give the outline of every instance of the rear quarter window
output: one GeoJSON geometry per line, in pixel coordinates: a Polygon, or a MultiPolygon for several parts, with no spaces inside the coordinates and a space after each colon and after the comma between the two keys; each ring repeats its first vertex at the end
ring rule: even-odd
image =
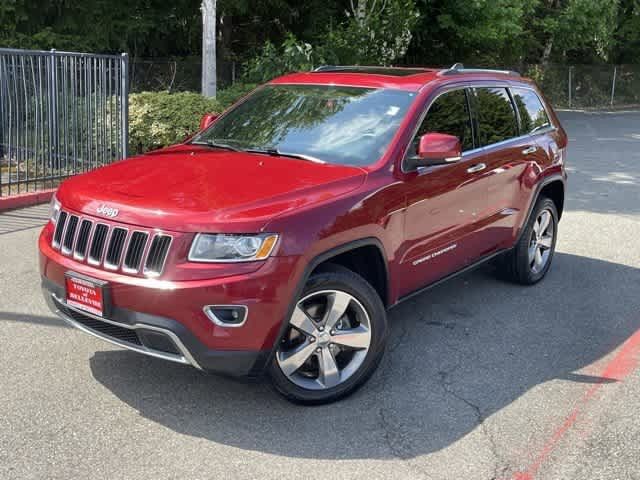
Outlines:
{"type": "Polygon", "coordinates": [[[477,114],[480,144],[483,146],[489,145],[510,139],[518,136],[518,129],[516,113],[506,88],[481,87],[474,89],[475,95],[475,106],[477,114]]]}
{"type": "Polygon", "coordinates": [[[513,98],[517,106],[520,117],[521,130],[523,134],[528,133],[533,133],[551,126],[548,116],[542,102],[535,91],[522,88],[512,88],[511,91],[513,98]]]}

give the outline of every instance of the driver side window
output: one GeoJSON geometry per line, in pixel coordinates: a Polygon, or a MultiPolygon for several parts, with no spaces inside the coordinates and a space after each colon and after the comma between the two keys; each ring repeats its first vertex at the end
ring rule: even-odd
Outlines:
{"type": "Polygon", "coordinates": [[[466,92],[463,88],[445,93],[438,97],[431,105],[422,123],[414,140],[414,152],[419,142],[419,137],[425,134],[434,132],[452,135],[458,137],[460,140],[463,152],[474,148],[471,121],[466,92]]]}

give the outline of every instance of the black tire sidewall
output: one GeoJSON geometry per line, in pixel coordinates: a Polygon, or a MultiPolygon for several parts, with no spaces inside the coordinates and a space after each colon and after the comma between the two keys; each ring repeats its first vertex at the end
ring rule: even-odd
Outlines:
{"type": "Polygon", "coordinates": [[[346,292],[356,298],[362,305],[369,316],[371,327],[371,345],[363,363],[355,373],[344,382],[330,389],[322,390],[311,390],[305,389],[291,382],[280,368],[275,354],[269,370],[273,386],[281,394],[291,401],[308,405],[330,403],[352,393],[363,384],[373,374],[381,360],[386,345],[387,331],[386,311],[377,293],[370,284],[358,275],[346,269],[337,268],[332,270],[315,273],[308,280],[301,295],[296,301],[312,293],[324,290],[337,290],[346,292]]]}
{"type": "Polygon", "coordinates": [[[546,197],[541,197],[537,202],[519,241],[516,250],[516,255],[514,260],[517,262],[516,269],[520,282],[524,284],[534,284],[543,279],[551,265],[555,251],[558,229],[558,214],[554,201],[546,197]],[[544,267],[540,272],[534,273],[531,268],[528,257],[528,249],[533,228],[538,217],[543,210],[548,210],[551,212],[553,224],[553,237],[549,257],[544,267]]]}

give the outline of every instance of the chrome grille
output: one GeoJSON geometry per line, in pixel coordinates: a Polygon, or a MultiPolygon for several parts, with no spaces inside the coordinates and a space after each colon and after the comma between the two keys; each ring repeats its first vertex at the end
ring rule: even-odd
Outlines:
{"type": "Polygon", "coordinates": [[[68,219],[68,223],[65,231],[64,238],[62,245],[62,249],[63,253],[67,254],[71,252],[73,246],[73,242],[75,238],[76,229],[78,224],[78,217],[74,215],[70,215],[68,219]]]}
{"type": "Polygon", "coordinates": [[[57,220],[52,241],[52,247],[60,251],[65,255],[72,255],[75,260],[83,262],[85,261],[91,265],[115,271],[120,270],[129,274],[143,274],[149,276],[157,276],[162,273],[169,251],[172,240],[172,236],[166,234],[149,231],[136,230],[131,232],[124,226],[97,222],[92,219],[72,214],[66,211],[61,210],[57,220]]]}
{"type": "Polygon", "coordinates": [[[166,235],[161,235],[159,234],[154,236],[149,252],[147,256],[147,260],[145,265],[144,272],[147,275],[157,275],[162,272],[171,241],[171,237],[166,235]]]}
{"type": "Polygon", "coordinates": [[[94,231],[91,247],[90,247],[88,260],[90,264],[99,265],[101,262],[105,244],[108,234],[109,227],[105,224],[97,224],[94,231]]]}
{"type": "Polygon", "coordinates": [[[63,211],[60,211],[57,221],[53,239],[52,244],[53,248],[59,248],[62,240],[63,233],[67,218],[67,213],[63,211]]]}
{"type": "Polygon", "coordinates": [[[74,258],[78,260],[83,260],[86,256],[91,230],[93,224],[90,220],[84,219],[81,223],[78,235],[76,242],[74,253],[74,258]]]}
{"type": "Polygon", "coordinates": [[[104,264],[106,268],[116,270],[119,265],[128,231],[124,228],[116,227],[112,229],[110,240],[105,259],[104,264]]]}
{"type": "Polygon", "coordinates": [[[148,238],[148,234],[144,232],[134,231],[131,236],[123,264],[123,271],[131,273],[135,273],[139,271],[140,265],[148,238]]]}

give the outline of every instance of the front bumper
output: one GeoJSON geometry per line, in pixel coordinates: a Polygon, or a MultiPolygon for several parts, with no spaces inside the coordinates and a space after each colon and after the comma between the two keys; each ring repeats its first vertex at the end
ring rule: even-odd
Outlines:
{"type": "Polygon", "coordinates": [[[53,311],[71,325],[93,335],[130,350],[175,362],[192,365],[203,370],[236,376],[255,376],[262,373],[271,354],[288,311],[298,279],[298,257],[272,257],[258,268],[248,269],[248,265],[221,267],[211,273],[213,278],[202,278],[201,265],[193,275],[194,279],[183,278],[179,280],[141,278],[101,269],[79,262],[51,248],[51,227],[45,227],[39,239],[41,276],[45,299],[53,311]],[[108,283],[109,297],[106,318],[98,317],[66,305],[65,274],[73,272],[108,283]],[[204,305],[242,305],[247,307],[249,312],[245,323],[235,328],[216,325],[203,311],[204,305]]]}
{"type": "Polygon", "coordinates": [[[192,366],[199,369],[234,376],[256,376],[262,374],[271,351],[237,351],[208,349],[187,329],[181,324],[173,319],[131,311],[114,306],[109,319],[103,318],[67,305],[65,301],[64,288],[43,277],[42,288],[44,297],[51,311],[75,328],[116,345],[140,353],[162,359],[192,366]]]}

